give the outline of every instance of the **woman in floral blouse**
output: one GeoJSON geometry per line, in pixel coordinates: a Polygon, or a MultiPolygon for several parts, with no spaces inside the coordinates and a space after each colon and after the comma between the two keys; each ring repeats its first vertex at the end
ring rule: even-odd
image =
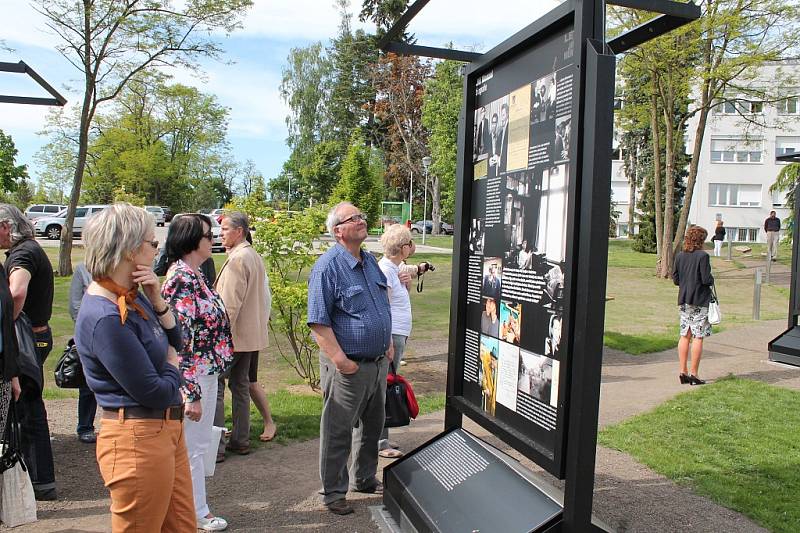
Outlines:
{"type": "Polygon", "coordinates": [[[206,531],[221,531],[227,527],[227,521],[211,514],[206,500],[204,458],[205,453],[216,453],[216,446],[211,446],[212,430],[217,394],[218,375],[227,369],[233,357],[233,347],[229,320],[222,300],[200,271],[200,266],[212,255],[212,242],[211,221],[206,215],[188,214],[176,218],[171,222],[166,242],[166,250],[170,264],[162,290],[163,297],[176,312],[183,326],[183,348],[179,353],[180,369],[185,380],[184,391],[186,416],[185,437],[189,456],[198,529],[206,531]]]}

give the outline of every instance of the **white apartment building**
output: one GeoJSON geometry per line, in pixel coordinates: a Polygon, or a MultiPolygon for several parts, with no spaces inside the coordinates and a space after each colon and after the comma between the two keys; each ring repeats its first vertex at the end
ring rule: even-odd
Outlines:
{"type": "MultiPolygon", "coordinates": [[[[753,101],[721,104],[713,109],[709,117],[704,137],[689,217],[690,222],[704,227],[712,233],[718,219],[722,219],[730,238],[735,242],[765,242],[764,220],[773,209],[781,220],[788,216],[784,193],[772,193],[768,190],[785,163],[775,162],[775,156],[794,151],[800,151],[800,101],[794,96],[773,103],[753,101]],[[742,117],[742,112],[754,120],[749,121],[742,117]]],[[[612,188],[613,198],[619,211],[618,237],[626,235],[628,230],[629,185],[620,159],[612,162],[612,188]]],[[[795,68],[800,62],[785,62],[780,66],[762,67],[760,79],[755,81],[766,88],[775,83],[777,68],[795,68]]],[[[697,117],[688,124],[687,150],[693,146],[697,117]]],[[[788,94],[799,94],[800,90],[789,89],[788,94]]]]}

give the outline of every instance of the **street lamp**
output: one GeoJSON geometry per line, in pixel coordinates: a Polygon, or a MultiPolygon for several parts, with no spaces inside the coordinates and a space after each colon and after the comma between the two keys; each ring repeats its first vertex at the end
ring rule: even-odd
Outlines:
{"type": "Polygon", "coordinates": [[[428,176],[428,170],[432,159],[428,156],[422,157],[422,163],[424,168],[425,178],[424,198],[424,202],[422,232],[423,235],[422,240],[422,244],[425,245],[425,236],[427,232],[427,226],[425,217],[427,216],[427,198],[428,176]]]}
{"type": "Polygon", "coordinates": [[[413,217],[413,169],[411,169],[410,172],[409,196],[409,216],[408,223],[410,227],[413,217]]]}

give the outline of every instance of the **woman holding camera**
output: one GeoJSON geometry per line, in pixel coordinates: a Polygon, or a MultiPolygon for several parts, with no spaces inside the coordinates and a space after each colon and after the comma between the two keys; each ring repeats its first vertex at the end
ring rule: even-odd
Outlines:
{"type": "Polygon", "coordinates": [[[96,452],[100,471],[111,497],[112,531],[148,531],[195,532],[196,528],[189,463],[183,432],[184,412],[177,353],[182,344],[181,328],[171,309],[161,296],[159,280],[151,268],[158,246],[153,218],[145,209],[118,202],[89,219],[84,232],[86,266],[93,279],[86,292],[77,318],[75,338],[87,382],[103,412],[96,452]]]}

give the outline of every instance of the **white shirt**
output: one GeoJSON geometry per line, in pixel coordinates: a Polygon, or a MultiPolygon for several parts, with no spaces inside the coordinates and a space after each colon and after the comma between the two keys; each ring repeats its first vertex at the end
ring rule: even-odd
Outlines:
{"type": "Polygon", "coordinates": [[[378,265],[386,277],[389,290],[389,297],[392,319],[392,334],[398,335],[409,336],[412,328],[412,320],[409,290],[399,281],[399,266],[394,264],[388,257],[384,256],[379,260],[378,265]]]}

